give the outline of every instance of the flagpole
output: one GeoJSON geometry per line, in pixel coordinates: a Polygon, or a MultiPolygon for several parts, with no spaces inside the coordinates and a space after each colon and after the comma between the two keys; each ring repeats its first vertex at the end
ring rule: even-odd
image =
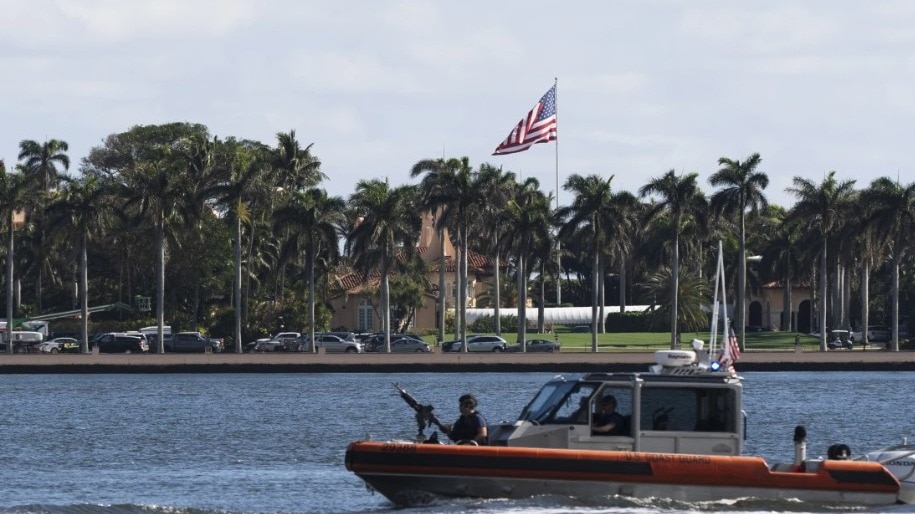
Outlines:
{"type": "MultiPolygon", "coordinates": [[[[556,292],[556,303],[557,307],[561,305],[561,283],[562,275],[560,242],[557,237],[556,252],[557,273],[556,292]]],[[[559,163],[558,140],[558,135],[554,142],[555,154],[556,208],[558,212],[560,207],[559,200],[559,163]]],[[[554,85],[556,97],[556,112],[557,134],[558,134],[558,77],[554,77],[554,85]]]]}

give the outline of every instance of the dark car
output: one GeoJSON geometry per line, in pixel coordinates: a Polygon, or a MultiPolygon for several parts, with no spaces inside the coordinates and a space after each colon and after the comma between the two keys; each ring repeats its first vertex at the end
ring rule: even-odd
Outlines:
{"type": "Polygon", "coordinates": [[[148,351],[148,344],[144,335],[137,333],[108,333],[100,336],[95,343],[98,348],[100,353],[143,353],[148,351]]]}
{"type": "Polygon", "coordinates": [[[572,327],[571,332],[576,333],[590,333],[591,331],[591,326],[589,325],[579,325],[572,327]]]}
{"type": "Polygon", "coordinates": [[[165,339],[165,352],[204,352],[209,351],[216,353],[223,351],[224,347],[224,342],[220,339],[207,337],[198,332],[183,332],[172,335],[171,339],[165,339]]]}
{"type": "MultiPolygon", "coordinates": [[[[384,334],[382,333],[377,333],[363,341],[365,352],[383,352],[385,343],[384,334]]],[[[390,340],[393,347],[395,342],[404,339],[415,340],[413,341],[424,342],[422,338],[415,334],[409,333],[399,333],[395,334],[390,334],[390,340]]]]}
{"type": "MultiPolygon", "coordinates": [[[[556,342],[544,339],[532,339],[526,341],[527,345],[526,352],[544,352],[551,353],[560,351],[560,345],[556,342]]],[[[506,351],[511,352],[521,352],[522,348],[520,344],[514,344],[507,347],[506,351]]]]}

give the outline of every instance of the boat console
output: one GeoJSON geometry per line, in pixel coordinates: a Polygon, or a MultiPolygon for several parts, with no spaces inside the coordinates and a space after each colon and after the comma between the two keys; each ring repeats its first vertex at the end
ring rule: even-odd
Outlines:
{"type": "Polygon", "coordinates": [[[742,386],[740,378],[725,372],[713,370],[705,353],[700,350],[672,350],[657,353],[655,365],[646,373],[591,373],[572,380],[559,376],[545,384],[514,422],[490,427],[490,445],[551,448],[630,451],[704,455],[740,455],[742,451],[744,416],[742,409],[742,386]],[[625,421],[611,434],[593,432],[591,428],[602,399],[611,395],[616,399],[617,411],[625,421]]]}

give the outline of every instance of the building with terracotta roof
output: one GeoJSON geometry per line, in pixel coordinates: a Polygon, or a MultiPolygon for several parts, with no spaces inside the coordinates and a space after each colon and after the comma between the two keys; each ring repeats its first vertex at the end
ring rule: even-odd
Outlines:
{"type": "MultiPolygon", "coordinates": [[[[333,279],[337,286],[328,301],[332,311],[331,324],[334,328],[343,327],[356,332],[372,332],[381,330],[380,295],[380,274],[372,274],[366,279],[360,272],[342,272],[333,279]]],[[[427,263],[429,289],[424,292],[425,305],[415,311],[412,329],[437,329],[440,257],[441,253],[438,234],[434,227],[434,219],[429,213],[423,217],[422,231],[416,249],[421,258],[427,263]]],[[[468,283],[467,308],[476,307],[476,298],[487,289],[493,281],[493,260],[470,250],[468,254],[468,283]]],[[[446,230],[444,243],[445,289],[445,311],[455,309],[455,291],[458,275],[455,249],[446,230]]]]}

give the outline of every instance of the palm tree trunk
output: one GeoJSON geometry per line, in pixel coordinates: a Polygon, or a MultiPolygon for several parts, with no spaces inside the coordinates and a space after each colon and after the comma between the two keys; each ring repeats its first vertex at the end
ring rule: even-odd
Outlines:
{"type": "Polygon", "coordinates": [[[245,326],[248,326],[248,306],[251,295],[251,271],[253,259],[253,249],[255,238],[254,236],[255,228],[254,218],[252,214],[251,222],[249,224],[250,230],[249,239],[247,247],[247,256],[246,260],[247,264],[247,272],[245,275],[245,285],[244,289],[245,295],[244,307],[242,313],[243,322],[245,326]]]}
{"type": "Polygon", "coordinates": [[[791,317],[792,313],[791,296],[791,283],[790,274],[786,273],[784,277],[783,298],[783,305],[780,328],[783,332],[789,332],[791,329],[791,317]]]}
{"type": "Polygon", "coordinates": [[[381,282],[382,304],[382,324],[385,342],[385,353],[391,353],[390,338],[391,329],[390,306],[389,279],[388,277],[389,269],[388,258],[385,256],[382,272],[381,282]]]}
{"type": "Polygon", "coordinates": [[[599,248],[596,242],[593,247],[592,268],[591,301],[592,313],[591,326],[592,352],[598,352],[597,321],[598,317],[598,301],[599,287],[598,283],[599,279],[600,257],[599,248]]]}
{"type": "Polygon", "coordinates": [[[12,334],[14,319],[13,299],[14,293],[14,283],[13,279],[14,265],[14,235],[12,219],[12,213],[10,213],[8,231],[7,263],[7,319],[5,339],[6,345],[6,354],[13,354],[12,334]]]}
{"type": "MultiPolygon", "coordinates": [[[[679,341],[678,324],[678,298],[679,276],[679,231],[677,231],[675,236],[672,255],[671,272],[671,349],[676,349],[679,341]]],[[[740,299],[736,304],[741,305],[740,299]]],[[[679,220],[677,225],[679,227],[679,220]]]]}
{"type": "Polygon", "coordinates": [[[157,273],[157,290],[156,294],[157,300],[156,310],[157,326],[157,335],[158,353],[164,353],[164,281],[165,271],[164,242],[165,237],[164,232],[164,220],[161,212],[157,224],[157,241],[156,245],[157,273]]]}
{"type": "Polygon", "coordinates": [[[80,349],[81,353],[88,353],[88,321],[89,317],[88,306],[87,247],[87,235],[83,231],[80,236],[80,271],[79,290],[81,318],[81,340],[80,349]]]}
{"type": "Polygon", "coordinates": [[[893,257],[892,266],[893,264],[892,277],[892,301],[891,310],[892,314],[891,339],[891,349],[895,352],[899,352],[899,339],[898,335],[899,321],[899,250],[900,245],[894,245],[893,257]]]}
{"type": "Polygon", "coordinates": [[[861,272],[861,310],[862,308],[860,329],[862,334],[862,341],[866,349],[867,339],[867,328],[869,324],[869,271],[871,264],[871,260],[869,256],[864,259],[864,261],[861,272]]]}
{"type": "Polygon", "coordinates": [[[545,296],[546,292],[546,288],[545,284],[546,280],[546,264],[544,259],[540,259],[540,264],[539,270],[540,278],[540,300],[538,308],[538,329],[540,334],[545,334],[545,306],[546,300],[545,296]]]}
{"type": "Polygon", "coordinates": [[[738,290],[736,306],[738,310],[737,315],[737,321],[739,338],[738,345],[741,350],[745,350],[745,328],[746,324],[745,320],[746,310],[746,244],[745,213],[743,204],[741,201],[740,210],[740,236],[739,253],[738,276],[738,290]]]}
{"type": "Polygon", "coordinates": [[[598,324],[598,332],[602,334],[606,331],[604,327],[606,318],[605,309],[605,276],[606,260],[607,256],[601,253],[600,261],[600,270],[598,286],[599,286],[598,297],[598,305],[599,313],[598,317],[599,321],[598,324]]]}
{"type": "MultiPolygon", "coordinates": [[[[306,264],[308,276],[308,285],[309,289],[308,306],[309,341],[315,341],[315,254],[314,243],[310,240],[306,258],[306,264]]],[[[316,345],[312,344],[312,353],[316,353],[316,345]]]]}
{"type": "Polygon", "coordinates": [[[234,332],[235,336],[235,353],[241,353],[243,352],[241,329],[242,310],[241,306],[242,302],[241,291],[242,293],[241,282],[241,239],[242,233],[241,224],[241,220],[236,214],[236,229],[235,246],[234,251],[235,255],[234,286],[233,295],[235,303],[234,316],[235,328],[234,332]]]}
{"type": "Polygon", "coordinates": [[[525,266],[525,260],[523,255],[519,253],[518,260],[518,276],[517,280],[518,292],[518,308],[517,312],[518,322],[517,338],[516,342],[521,345],[522,352],[526,352],[526,308],[527,294],[525,266]]]}
{"type": "Polygon", "coordinates": [[[820,299],[819,297],[820,309],[818,321],[820,336],[820,351],[824,352],[827,351],[826,319],[827,285],[828,278],[827,273],[827,242],[825,236],[822,243],[820,267],[820,282],[819,287],[820,299]]]}
{"type": "Polygon", "coordinates": [[[445,325],[445,310],[446,306],[445,289],[445,258],[444,251],[445,247],[444,230],[439,230],[439,292],[438,303],[439,307],[438,318],[438,343],[440,344],[444,341],[445,325]]]}
{"type": "Polygon", "coordinates": [[[460,316],[461,338],[464,343],[462,346],[464,352],[468,351],[466,338],[467,336],[466,317],[467,295],[467,291],[469,279],[468,274],[468,229],[465,222],[462,229],[461,244],[461,252],[460,275],[462,284],[460,294],[461,301],[460,304],[460,316]]]}
{"type": "Polygon", "coordinates": [[[500,252],[496,250],[494,258],[494,317],[495,331],[496,335],[501,336],[501,306],[500,275],[499,271],[500,265],[500,252]]]}
{"type": "Polygon", "coordinates": [[[627,289],[626,261],[625,256],[621,255],[619,258],[619,301],[620,309],[619,311],[621,314],[626,312],[626,287],[627,289]]]}

